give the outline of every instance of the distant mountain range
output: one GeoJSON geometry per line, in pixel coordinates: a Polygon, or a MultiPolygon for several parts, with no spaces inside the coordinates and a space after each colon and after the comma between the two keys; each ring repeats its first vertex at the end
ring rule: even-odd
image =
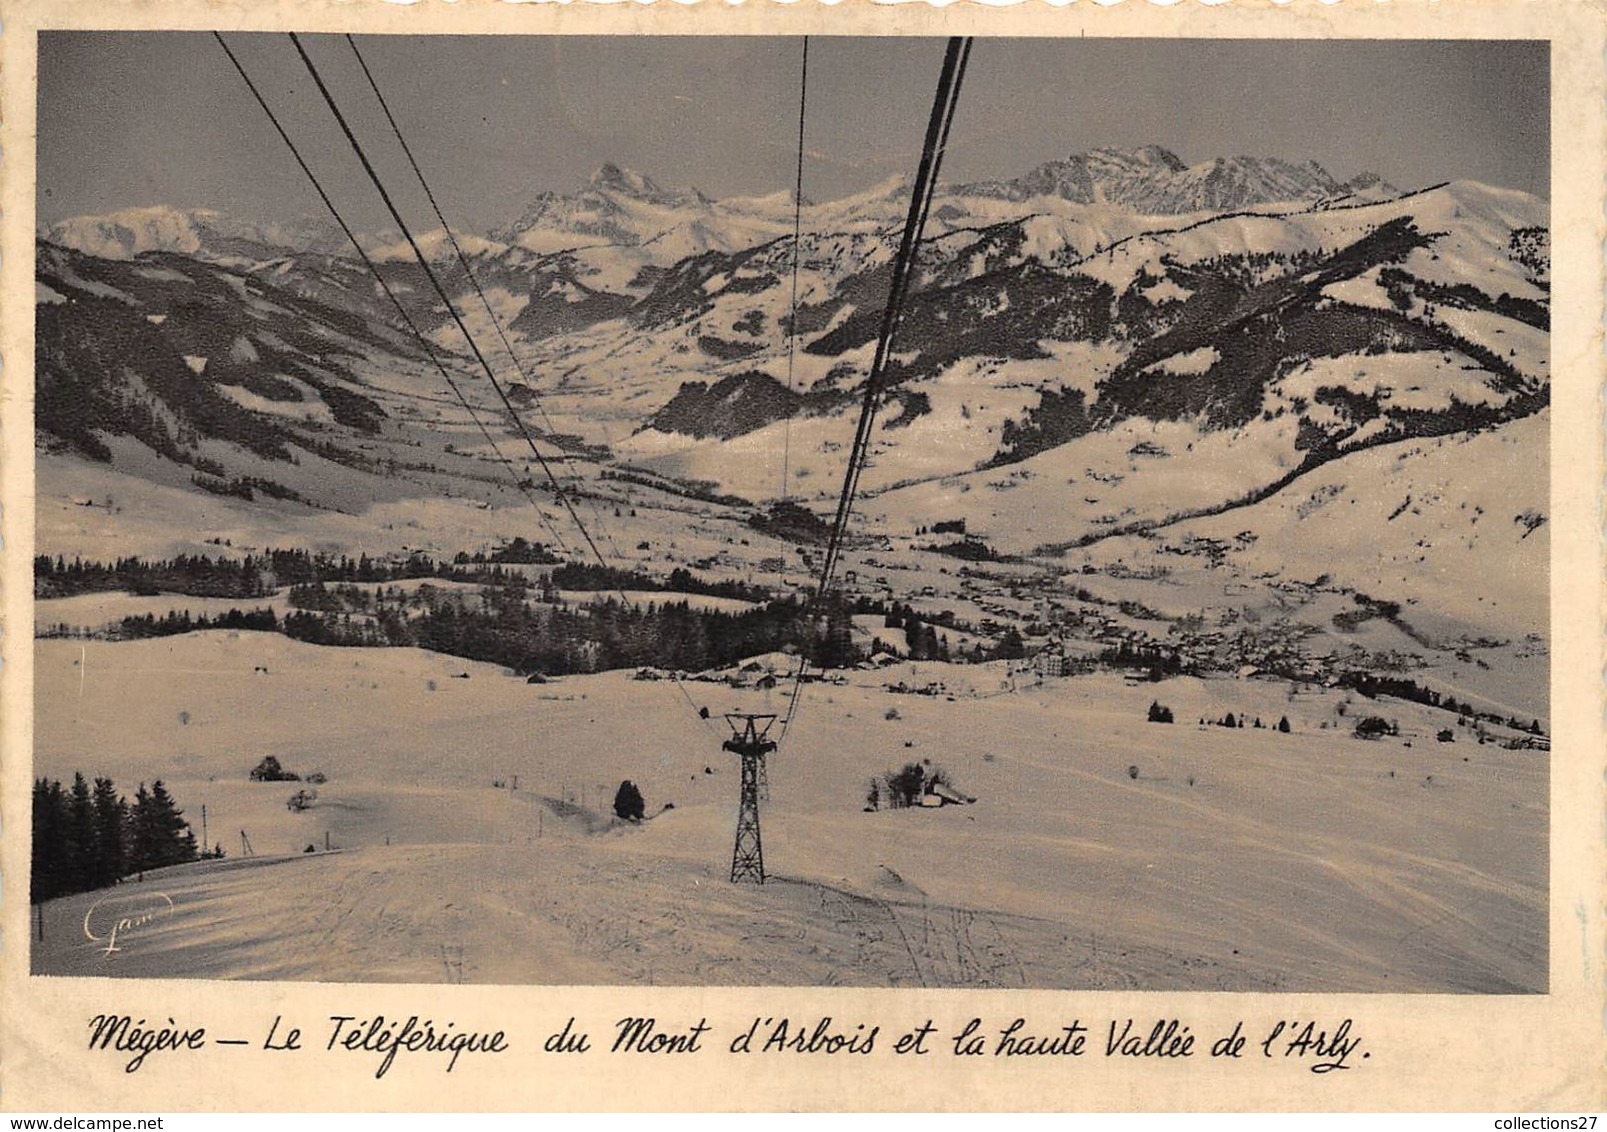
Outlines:
{"type": "Polygon", "coordinates": [[[284,248],[344,255],[350,248],[334,224],[315,218],[290,225],[256,225],[208,209],[182,210],[161,206],[129,208],[105,215],[76,217],[38,226],[39,240],[102,258],[125,259],[155,251],[193,255],[219,262],[249,262],[271,257],[284,248]]]}
{"type": "Polygon", "coordinates": [[[1049,196],[1084,204],[1111,203],[1152,215],[1175,215],[1207,211],[1228,212],[1281,202],[1371,203],[1401,194],[1374,173],[1363,173],[1342,184],[1313,160],[1297,165],[1273,158],[1244,157],[1220,158],[1190,166],[1164,147],[1148,146],[1133,150],[1100,149],[1049,162],[1014,180],[978,182],[954,188],[955,195],[990,196],[1017,202],[1049,196]]]}
{"type": "MultiPolygon", "coordinates": [[[[1492,430],[1543,410],[1549,396],[1549,230],[1544,200],[1464,181],[1403,194],[1371,173],[1340,182],[1316,164],[1237,156],[1190,165],[1154,146],[1130,151],[1098,150],[1047,163],[1015,179],[947,186],[934,209],[896,346],[868,492],[896,492],[954,477],[993,484],[1001,468],[1058,482],[1113,458],[1100,446],[1140,424],[1186,428],[1202,442],[1118,459],[1123,488],[1083,486],[1067,495],[1050,541],[1073,542],[1156,523],[1183,505],[1166,483],[1187,482],[1194,510],[1245,504],[1347,454],[1396,440],[1492,430]],[[1261,455],[1228,472],[1214,436],[1261,455]]],[[[520,361],[513,367],[497,343],[477,293],[440,231],[419,239],[538,435],[554,428],[599,471],[613,464],[761,499],[780,490],[770,477],[777,447],[791,444],[792,491],[830,493],[870,359],[910,186],[898,178],[839,201],[805,203],[794,311],[791,194],[719,200],[608,164],[573,194],[541,193],[511,225],[460,242],[520,361]]],[[[262,506],[360,507],[366,495],[394,491],[396,468],[498,480],[497,460],[356,259],[322,222],[260,227],[211,212],[148,208],[45,225],[39,230],[38,435],[45,448],[209,491],[250,491],[262,506]]],[[[421,270],[394,233],[362,237],[394,290],[490,422],[502,412],[421,270]]]]}
{"type": "MultiPolygon", "coordinates": [[[[1231,211],[1276,204],[1377,202],[1401,192],[1370,172],[1341,183],[1314,161],[1296,165],[1274,158],[1220,158],[1190,166],[1164,147],[1149,146],[1131,150],[1099,149],[1044,164],[1015,179],[943,186],[938,197],[949,202],[938,214],[954,221],[969,214],[966,197],[1023,203],[1043,198],[1086,205],[1108,204],[1153,217],[1231,211]]],[[[545,191],[534,197],[515,221],[471,242],[479,251],[520,248],[543,253],[596,243],[627,246],[650,244],[679,228],[698,232],[725,251],[760,232],[773,236],[790,231],[793,207],[790,192],[717,201],[695,188],[665,188],[643,173],[606,162],[580,188],[568,194],[545,191]]],[[[256,225],[207,209],[184,211],[155,205],[40,225],[39,239],[105,258],[126,258],[150,251],[171,251],[225,262],[277,249],[345,255],[344,237],[329,220],[315,216],[290,225],[256,225]]],[[[821,205],[805,202],[812,228],[898,221],[907,202],[909,179],[901,175],[845,199],[821,205]]],[[[408,253],[397,231],[365,234],[365,247],[372,252],[408,253]]],[[[447,252],[443,238],[431,247],[447,252]]]]}

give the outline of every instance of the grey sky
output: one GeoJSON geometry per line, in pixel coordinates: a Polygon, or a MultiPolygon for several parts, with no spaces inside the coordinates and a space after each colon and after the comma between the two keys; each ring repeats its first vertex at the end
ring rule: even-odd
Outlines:
{"type": "MultiPolygon", "coordinates": [[[[1548,45],[1543,42],[981,40],[974,49],[945,166],[945,181],[1015,176],[1049,159],[1101,146],[1165,145],[1190,162],[1236,153],[1317,160],[1342,180],[1369,168],[1404,188],[1462,177],[1545,195],[1549,186],[1548,45]]],[[[667,185],[695,185],[715,197],[790,188],[795,158],[800,39],[370,37],[359,43],[453,225],[477,232],[510,221],[539,190],[571,191],[605,160],[641,170],[667,185]]],[[[40,35],[38,212],[43,220],[149,204],[215,208],[256,222],[320,215],[320,203],[210,35],[185,33],[57,33],[40,35]]],[[[805,193],[828,200],[913,168],[943,52],[940,39],[811,39],[805,193]]],[[[364,229],[389,225],[285,36],[237,33],[227,38],[350,219],[364,229]]],[[[310,35],[303,40],[410,218],[434,226],[343,39],[310,35]]]]}

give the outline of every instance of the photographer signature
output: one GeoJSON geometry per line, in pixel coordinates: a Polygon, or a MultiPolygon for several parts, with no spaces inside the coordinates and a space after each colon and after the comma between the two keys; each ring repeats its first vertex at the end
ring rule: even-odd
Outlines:
{"type": "Polygon", "coordinates": [[[108,958],[114,953],[122,950],[119,940],[158,920],[171,916],[175,910],[174,902],[167,894],[160,892],[136,894],[113,894],[98,899],[86,912],[83,923],[85,938],[98,945],[108,958]]]}

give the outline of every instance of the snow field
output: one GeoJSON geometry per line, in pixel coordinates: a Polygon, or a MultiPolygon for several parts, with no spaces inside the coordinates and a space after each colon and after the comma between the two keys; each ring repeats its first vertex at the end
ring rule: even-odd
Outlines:
{"type": "MultiPolygon", "coordinates": [[[[160,775],[194,822],[206,803],[213,837],[237,856],[240,826],[263,857],[330,841],[339,850],[234,870],[199,864],[161,882],[183,909],[121,973],[425,981],[783,983],[1338,990],[1536,991],[1545,988],[1545,754],[1431,740],[1446,716],[1407,704],[1364,706],[1399,719],[1402,735],[1372,743],[1320,728],[1341,696],[1249,679],[1128,684],[1115,676],[1033,682],[1000,666],[907,665],[806,687],[795,726],[772,762],[763,833],[773,885],[735,889],[726,882],[736,799],[735,762],[673,686],[611,673],[531,686],[494,668],[411,650],[325,650],[267,635],[208,633],[145,643],[39,642],[36,772],[108,774],[125,790],[160,775]],[[946,768],[975,806],[864,813],[869,778],[921,757],[946,768]],[[268,752],[292,769],[329,774],[312,809],[294,815],[283,806],[295,784],[249,784],[245,772],[268,752]],[[610,825],[606,805],[621,778],[638,782],[655,817],[640,828],[610,825]],[[1295,733],[1197,726],[1230,710],[1271,724],[1287,713],[1295,733]],[[880,683],[942,681],[954,698],[888,695],[880,683]],[[1154,697],[1175,710],[1176,725],[1146,724],[1143,711],[1154,697]]],[[[56,908],[34,969],[82,972],[95,956],[55,926],[83,913],[73,898],[56,908]]],[[[711,709],[785,712],[787,686],[767,692],[688,682],[690,700],[711,709]]]]}

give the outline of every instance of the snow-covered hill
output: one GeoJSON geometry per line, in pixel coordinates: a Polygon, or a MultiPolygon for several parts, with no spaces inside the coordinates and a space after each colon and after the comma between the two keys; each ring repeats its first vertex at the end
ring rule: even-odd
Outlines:
{"type": "MultiPolygon", "coordinates": [[[[1546,756],[1480,745],[1467,727],[1436,743],[1445,713],[1391,703],[1400,734],[1372,742],[1351,737],[1346,693],[1228,678],[1132,685],[1115,676],[1020,686],[1001,696],[1004,666],[921,665],[922,676],[946,681],[946,698],[890,694],[884,686],[910,666],[806,688],[800,721],[770,767],[763,847],[772,878],[764,887],[727,883],[737,778],[734,763],[673,688],[607,673],[533,687],[493,667],[411,650],[320,649],[269,635],[205,633],[151,642],[40,642],[36,773],[110,775],[119,786],[160,776],[193,822],[204,804],[228,857],[129,881],[118,893],[167,892],[176,913],[130,941],[113,964],[80,931],[92,894],[47,903],[31,964],[35,973],[331,981],[1024,988],[1334,992],[1543,993],[1546,986],[1546,756]],[[920,758],[943,767],[975,805],[864,812],[869,778],[920,758]],[[295,771],[327,774],[310,809],[286,809],[294,783],[250,783],[246,771],[267,752],[295,771]],[[638,782],[655,817],[640,827],[610,821],[607,800],[622,779],[638,782]],[[1195,726],[1228,712],[1266,721],[1265,728],[1195,726]],[[1158,697],[1175,709],[1177,725],[1145,723],[1146,706],[1158,697]],[[259,857],[242,858],[241,830],[259,857]]],[[[786,693],[689,683],[688,694],[716,711],[778,711],[786,693]]]]}
{"type": "Polygon", "coordinates": [[[345,240],[335,225],[320,218],[306,219],[290,225],[258,225],[208,209],[183,210],[162,206],[125,209],[105,215],[77,217],[39,226],[38,236],[41,240],[103,258],[129,259],[146,252],[173,252],[225,263],[255,262],[270,257],[282,249],[341,254],[347,251],[345,240]]]}
{"type": "MultiPolygon", "coordinates": [[[[892,374],[900,428],[932,410],[933,385],[956,363],[974,371],[990,357],[1011,362],[1020,390],[1083,391],[1086,421],[1039,419],[1046,401],[1012,396],[1013,433],[1000,432],[991,461],[1008,462],[1061,439],[1056,429],[1096,427],[1128,416],[1201,417],[1208,427],[1236,426],[1260,410],[1263,390],[1303,362],[1373,351],[1460,356],[1504,399],[1545,385],[1546,293],[1543,203],[1521,195],[1463,183],[1372,205],[1312,206],[1310,168],[1260,161],[1261,197],[1295,197],[1284,209],[1252,214],[1203,212],[1167,221],[1111,201],[1072,203],[1057,191],[1028,202],[1049,210],[970,223],[989,198],[952,196],[939,209],[901,331],[907,350],[892,374]],[[1080,343],[1108,347],[1105,369],[1051,377],[1030,366],[1080,343]],[[1260,373],[1241,373],[1248,351],[1260,373]]],[[[608,358],[613,389],[645,403],[623,415],[674,433],[663,413],[683,381],[711,383],[746,371],[822,393],[821,403],[841,410],[860,379],[885,292],[900,185],[887,185],[848,201],[810,206],[798,267],[798,316],[791,316],[793,255],[783,198],[714,202],[694,190],[666,190],[643,175],[606,165],[579,194],[545,197],[497,240],[460,239],[478,282],[519,347],[521,377],[561,388],[590,368],[583,359],[599,351],[608,358]]],[[[323,252],[252,245],[258,258],[241,260],[242,236],[225,242],[217,216],[148,211],[53,227],[49,237],[125,258],[165,247],[193,257],[240,269],[265,285],[381,326],[398,320],[356,263],[323,252]]],[[[468,348],[401,245],[374,243],[388,280],[443,349],[463,354],[468,348]]],[[[1113,185],[1123,176],[1150,187],[1199,172],[1154,148],[1131,154],[1088,154],[1113,185]]],[[[421,238],[465,314],[485,332],[490,321],[440,232],[421,238]]],[[[1414,407],[1445,406],[1448,394],[1425,392],[1414,407]]],[[[749,430],[769,424],[762,414],[745,418],[749,430]]],[[[1459,399],[1493,400],[1459,386],[1459,399]]],[[[48,268],[39,280],[54,295],[48,268]]]]}

